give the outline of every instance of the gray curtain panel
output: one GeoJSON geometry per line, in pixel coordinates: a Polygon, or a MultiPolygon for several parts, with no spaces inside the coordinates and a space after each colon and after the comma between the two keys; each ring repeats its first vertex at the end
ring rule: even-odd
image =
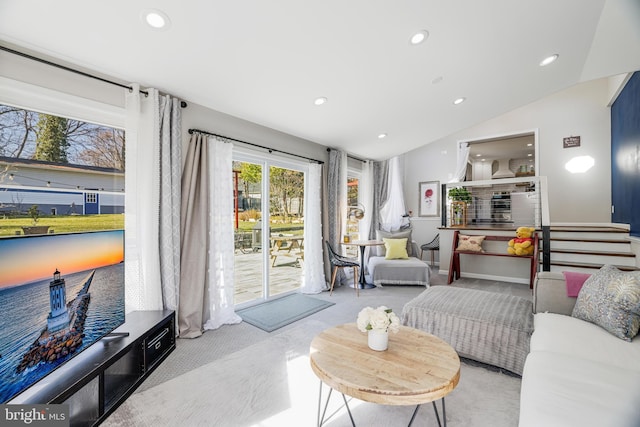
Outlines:
{"type": "Polygon", "coordinates": [[[388,160],[377,162],[373,162],[373,204],[371,217],[372,221],[368,239],[376,239],[376,232],[380,227],[380,208],[387,201],[388,195],[388,160]]]}
{"type": "Polygon", "coordinates": [[[191,138],[185,158],[185,164],[182,176],[181,199],[181,231],[180,272],[179,309],[178,325],[180,338],[195,338],[202,334],[204,310],[203,304],[205,292],[207,286],[208,234],[207,220],[209,201],[208,166],[208,147],[206,135],[194,134],[191,138]]]}
{"type": "MultiPolygon", "coordinates": [[[[328,220],[328,233],[325,237],[336,252],[340,253],[341,249],[342,229],[343,222],[347,218],[343,218],[341,204],[342,195],[346,192],[346,186],[342,189],[342,182],[346,182],[346,176],[342,176],[344,167],[343,163],[346,157],[342,151],[330,149],[327,176],[327,190],[328,200],[327,204],[328,220]]],[[[340,285],[346,277],[344,274],[343,269],[339,269],[336,278],[336,284],[340,285]]],[[[327,277],[332,277],[330,271],[327,277]]]]}
{"type": "Polygon", "coordinates": [[[180,225],[182,149],[181,109],[179,100],[168,96],[159,96],[159,103],[160,176],[159,221],[159,247],[161,282],[163,308],[176,311],[176,316],[179,316],[180,257],[180,225]]]}
{"type": "Polygon", "coordinates": [[[342,153],[337,150],[331,150],[329,156],[327,184],[328,192],[328,210],[329,220],[328,227],[329,231],[328,236],[328,241],[337,252],[341,237],[342,223],[343,219],[340,214],[340,201],[342,190],[340,187],[342,164],[342,153]]]}
{"type": "Polygon", "coordinates": [[[328,161],[322,165],[322,233],[323,241],[322,245],[323,263],[325,275],[325,288],[329,290],[329,283],[331,271],[330,270],[328,254],[324,244],[324,240],[329,240],[329,231],[328,196],[329,189],[328,178],[328,161]]]}

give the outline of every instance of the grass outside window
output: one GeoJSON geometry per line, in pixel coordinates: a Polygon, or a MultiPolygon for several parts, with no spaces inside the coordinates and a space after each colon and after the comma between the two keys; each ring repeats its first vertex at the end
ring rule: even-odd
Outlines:
{"type": "MultiPolygon", "coordinates": [[[[101,214],[99,215],[71,215],[41,216],[38,221],[38,225],[49,226],[49,230],[55,234],[62,233],[80,232],[108,230],[124,229],[124,214],[101,214]]],[[[5,236],[14,236],[17,234],[22,234],[22,227],[28,227],[33,225],[33,221],[31,217],[9,218],[0,218],[0,237],[5,236]]]]}

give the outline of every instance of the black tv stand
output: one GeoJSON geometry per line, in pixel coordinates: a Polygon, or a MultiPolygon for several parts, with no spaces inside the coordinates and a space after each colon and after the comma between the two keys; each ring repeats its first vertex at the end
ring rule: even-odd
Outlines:
{"type": "Polygon", "coordinates": [[[121,338],[130,336],[129,332],[113,332],[106,334],[103,338],[103,339],[116,338],[121,338]]]}
{"type": "Polygon", "coordinates": [[[139,311],[128,313],[124,324],[98,342],[86,349],[41,380],[37,385],[26,390],[7,403],[12,404],[57,404],[62,403],[69,404],[70,426],[95,426],[105,420],[148,376],[175,348],[175,313],[169,309],[160,311],[139,311]]]}

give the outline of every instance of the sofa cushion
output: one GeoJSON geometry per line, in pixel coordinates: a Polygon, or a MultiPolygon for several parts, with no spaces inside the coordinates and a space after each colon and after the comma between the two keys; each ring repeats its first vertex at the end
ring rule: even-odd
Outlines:
{"type": "Polygon", "coordinates": [[[383,238],[386,254],[384,259],[408,259],[407,246],[407,238],[397,239],[383,238]]]}
{"type": "Polygon", "coordinates": [[[630,427],[640,425],[640,372],[583,359],[578,356],[533,350],[526,359],[522,381],[520,401],[520,414],[519,427],[560,426],[605,426],[630,427]]]}
{"type": "Polygon", "coordinates": [[[597,325],[566,315],[550,313],[539,313],[534,315],[534,332],[531,337],[530,348],[531,352],[540,351],[554,352],[571,356],[579,355],[580,358],[612,365],[622,368],[640,372],[640,335],[629,342],[618,339],[597,325]]]}
{"type": "Polygon", "coordinates": [[[576,301],[576,297],[567,297],[566,286],[563,274],[559,272],[538,272],[534,281],[533,298],[533,309],[535,313],[549,312],[571,316],[576,301]]]}
{"type": "Polygon", "coordinates": [[[611,265],[605,265],[597,272],[587,279],[579,293],[572,315],[577,318],[596,324],[608,331],[615,336],[624,340],[629,341],[638,334],[640,327],[640,271],[628,272],[623,272],[611,265]]]}
{"type": "MultiPolygon", "coordinates": [[[[383,241],[384,238],[398,239],[405,238],[407,239],[407,253],[409,257],[414,256],[412,242],[411,238],[412,230],[408,229],[404,230],[390,232],[381,230],[376,230],[376,240],[383,241]]],[[[386,256],[386,251],[384,246],[380,245],[372,247],[372,256],[386,256]]]]}
{"type": "Polygon", "coordinates": [[[374,284],[382,286],[387,284],[402,285],[418,285],[429,286],[430,274],[429,266],[424,262],[414,257],[410,257],[407,259],[398,259],[388,260],[383,257],[374,256],[369,259],[368,266],[369,273],[374,284]]]}

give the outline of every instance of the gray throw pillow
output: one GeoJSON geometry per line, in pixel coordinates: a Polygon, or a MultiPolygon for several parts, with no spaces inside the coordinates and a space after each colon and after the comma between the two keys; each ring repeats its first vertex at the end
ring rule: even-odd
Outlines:
{"type": "Polygon", "coordinates": [[[603,328],[615,336],[624,340],[629,341],[638,334],[640,327],[640,271],[624,272],[611,265],[606,265],[586,280],[578,295],[573,311],[572,316],[595,324],[603,328]]]}
{"type": "MultiPolygon", "coordinates": [[[[412,229],[389,232],[381,230],[376,230],[376,240],[382,241],[384,237],[385,238],[396,239],[407,238],[407,253],[409,257],[414,256],[412,248],[413,248],[411,237],[412,229]]],[[[385,245],[381,245],[379,246],[373,246],[374,250],[373,255],[378,256],[385,256],[386,254],[385,245]]]]}

